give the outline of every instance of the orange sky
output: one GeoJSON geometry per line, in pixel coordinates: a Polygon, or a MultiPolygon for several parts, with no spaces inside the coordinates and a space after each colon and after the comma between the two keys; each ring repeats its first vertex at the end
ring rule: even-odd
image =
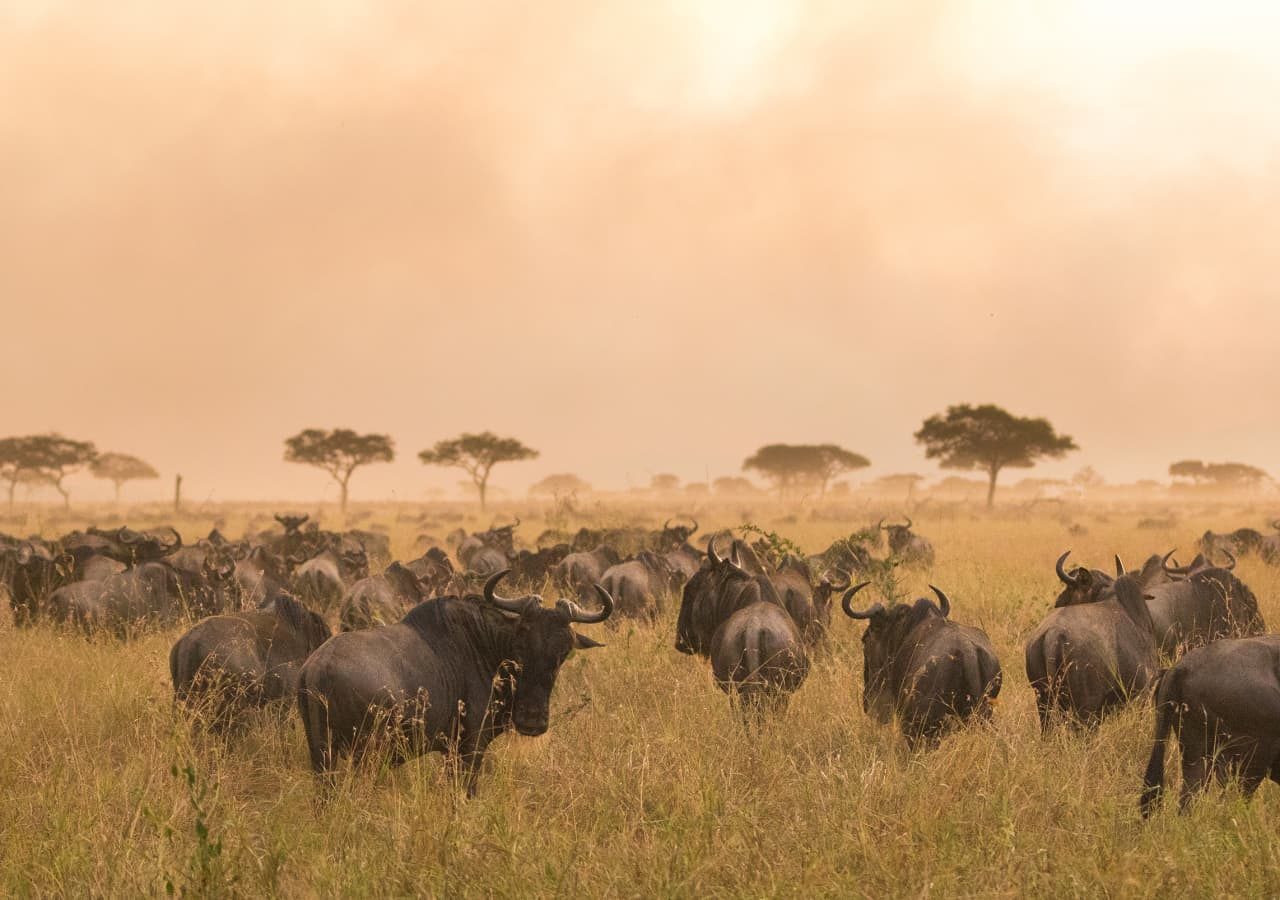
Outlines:
{"type": "MultiPolygon", "coordinates": [[[[3,434],[55,429],[152,460],[167,480],[133,493],[162,495],[179,469],[193,499],[332,497],[323,473],[282,463],[282,438],[303,427],[341,425],[393,434],[403,459],[357,476],[352,496],[421,499],[459,474],[420,466],[415,452],[442,437],[490,427],[541,449],[541,460],[500,470],[495,481],[516,491],[547,472],[574,471],[605,488],[644,483],[658,470],[692,479],[731,473],[765,441],[837,441],[872,458],[876,473],[934,470],[910,439],[922,419],[952,402],[990,402],[1049,417],[1084,449],[1041,473],[1062,475],[1089,463],[1114,480],[1160,476],[1175,457],[1237,458],[1280,473],[1280,440],[1269,405],[1280,316],[1273,273],[1280,236],[1280,65],[1271,58],[1280,15],[1264,4],[1102,3],[877,3],[698,0],[648,4],[555,0],[533,3],[275,2],[79,4],[23,0],[0,9],[0,287],[5,323],[3,434]]],[[[79,479],[77,496],[106,496],[101,486],[79,479]]]]}

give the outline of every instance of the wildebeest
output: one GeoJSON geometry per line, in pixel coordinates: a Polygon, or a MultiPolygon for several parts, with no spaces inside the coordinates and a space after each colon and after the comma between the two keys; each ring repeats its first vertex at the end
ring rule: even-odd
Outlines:
{"type": "MultiPolygon", "coordinates": [[[[1253,528],[1240,528],[1228,533],[1217,533],[1210,530],[1205,532],[1199,543],[1199,550],[1206,555],[1211,556],[1220,551],[1225,551],[1237,556],[1257,556],[1264,562],[1270,564],[1280,564],[1280,534],[1264,535],[1253,528]]],[[[1270,524],[1273,529],[1280,528],[1280,521],[1274,521],[1270,524]]]]}
{"type": "Polygon", "coordinates": [[[1162,652],[1173,654],[1181,648],[1195,647],[1226,637],[1238,637],[1263,633],[1265,627],[1256,599],[1251,590],[1233,574],[1234,557],[1229,567],[1216,567],[1200,556],[1188,567],[1181,569],[1167,567],[1172,551],[1162,559],[1163,579],[1150,578],[1144,587],[1157,643],[1162,652]]]}
{"type": "Polygon", "coordinates": [[[302,553],[286,559],[295,566],[291,577],[290,592],[309,606],[325,612],[334,609],[344,596],[349,585],[369,575],[368,557],[363,547],[353,539],[335,536],[326,541],[326,545],[319,553],[304,559],[302,553]]]}
{"type": "Polygon", "coordinates": [[[546,547],[531,551],[524,549],[515,552],[510,562],[511,578],[515,583],[538,587],[550,576],[553,568],[563,560],[570,552],[570,547],[566,542],[550,547],[546,547]]]}
{"type": "Polygon", "coordinates": [[[641,619],[653,622],[662,614],[662,599],[680,588],[684,581],[684,573],[671,567],[666,558],[650,551],[642,551],[633,559],[621,562],[610,567],[601,576],[600,583],[615,599],[617,615],[628,618],[641,619]]]}
{"type": "MultiPolygon", "coordinates": [[[[1147,688],[1157,669],[1157,644],[1139,573],[1129,573],[1113,580],[1089,578],[1092,594],[1086,601],[1055,606],[1026,643],[1025,662],[1028,678],[1035,692],[1042,729],[1048,731],[1054,709],[1069,715],[1077,724],[1096,725],[1105,713],[1147,688]]],[[[1066,553],[1058,562],[1057,571],[1066,586],[1064,593],[1081,590],[1080,579],[1070,580],[1062,568],[1066,553]]]]}
{"type": "Polygon", "coordinates": [[[514,532],[521,522],[518,517],[514,523],[499,527],[491,526],[489,530],[463,537],[455,551],[455,555],[466,570],[478,574],[492,575],[498,570],[506,568],[505,562],[514,554],[514,532]],[[488,571],[497,562],[498,569],[488,571]]]}
{"type": "Polygon", "coordinates": [[[686,581],[694,575],[702,565],[704,554],[689,543],[685,542],[662,555],[672,568],[678,570],[686,581]]]}
{"type": "Polygon", "coordinates": [[[619,554],[611,547],[603,545],[589,551],[576,551],[568,554],[552,568],[552,575],[555,582],[561,588],[575,592],[581,600],[590,594],[593,585],[598,584],[607,568],[621,561],[619,554]]]}
{"type": "Polygon", "coordinates": [[[176,701],[206,714],[208,724],[221,728],[231,724],[238,710],[295,697],[299,669],[306,658],[332,635],[322,618],[285,593],[276,594],[262,609],[208,617],[198,622],[174,643],[168,660],[176,701]]]}
{"type": "Polygon", "coordinates": [[[550,701],[560,667],[574,649],[600,645],[570,628],[574,624],[605,622],[613,610],[613,600],[604,588],[596,588],[602,609],[590,614],[573,602],[561,598],[553,609],[544,608],[537,594],[507,600],[494,593],[505,572],[492,576],[484,586],[483,599],[448,597],[421,603],[397,624],[339,634],[313,653],[301,669],[297,697],[314,772],[331,773],[339,757],[353,756],[358,762],[379,749],[385,749],[394,763],[431,750],[444,753],[461,769],[468,794],[474,794],[480,764],[489,742],[509,728],[529,737],[545,733],[549,723],[550,701]]]}
{"type": "Polygon", "coordinates": [[[35,538],[0,547],[0,556],[4,557],[8,571],[7,588],[15,626],[22,627],[32,625],[40,618],[49,597],[57,588],[71,578],[75,563],[71,556],[62,552],[58,545],[35,538]]]}
{"type": "Polygon", "coordinates": [[[717,685],[738,702],[749,722],[767,710],[780,708],[805,680],[809,669],[809,662],[801,635],[794,622],[775,595],[749,604],[737,610],[716,629],[710,641],[710,660],[717,685]]]}
{"type": "Polygon", "coordinates": [[[863,710],[884,725],[896,717],[909,745],[935,741],[951,728],[971,718],[990,718],[992,701],[999,695],[1002,679],[1001,666],[985,631],[950,621],[950,601],[940,589],[930,586],[939,603],[921,597],[914,604],[898,603],[887,609],[881,602],[863,611],[854,610],[850,601],[867,583],[848,588],[841,602],[846,615],[869,623],[863,638],[864,673],[863,710]]]}
{"type": "Polygon", "coordinates": [[[881,526],[887,533],[890,554],[908,565],[932,566],[935,558],[934,548],[928,539],[911,531],[913,523],[909,515],[903,525],[890,524],[881,526]]]}
{"type": "Polygon", "coordinates": [[[393,562],[384,572],[358,581],[349,589],[340,606],[339,620],[342,632],[382,625],[390,625],[401,620],[408,610],[431,595],[430,586],[419,579],[412,570],[398,562],[393,562]]]}
{"type": "Polygon", "coordinates": [[[840,582],[833,582],[827,574],[816,581],[808,563],[788,554],[770,577],[784,607],[799,630],[806,646],[812,648],[821,642],[831,623],[831,598],[834,593],[848,589],[850,585],[850,578],[845,574],[840,582]]]}
{"type": "Polygon", "coordinates": [[[227,561],[218,562],[211,560],[203,572],[197,573],[169,565],[165,562],[149,562],[91,584],[94,589],[56,594],[50,608],[51,616],[57,621],[73,625],[89,635],[104,631],[126,640],[145,627],[171,624],[187,617],[199,617],[228,611],[235,606],[234,565],[227,561]]]}
{"type": "Polygon", "coordinates": [[[1156,724],[1153,747],[1146,770],[1140,804],[1144,818],[1152,814],[1163,792],[1166,743],[1171,733],[1178,737],[1182,760],[1181,808],[1185,811],[1194,794],[1206,787],[1211,775],[1224,782],[1230,774],[1238,774],[1244,795],[1251,796],[1266,777],[1280,783],[1280,634],[1221,640],[1189,652],[1176,664],[1161,674],[1155,694],[1156,724]]]}
{"type": "Polygon", "coordinates": [[[712,639],[718,628],[740,609],[760,601],[781,603],[773,584],[766,575],[749,573],[733,558],[726,559],[719,556],[712,540],[708,546],[708,557],[702,568],[685,584],[676,628],[675,647],[679,652],[707,657],[711,654],[712,639]]]}

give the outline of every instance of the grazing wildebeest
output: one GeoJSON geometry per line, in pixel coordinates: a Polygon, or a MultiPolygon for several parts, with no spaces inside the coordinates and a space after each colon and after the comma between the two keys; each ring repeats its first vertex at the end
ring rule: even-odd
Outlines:
{"type": "Polygon", "coordinates": [[[284,561],[266,546],[258,545],[247,549],[240,555],[232,554],[235,558],[234,579],[240,595],[240,609],[252,609],[259,607],[270,597],[283,590],[289,579],[287,567],[284,561]]]}
{"type": "MultiPolygon", "coordinates": [[[[1091,589],[1097,588],[1089,601],[1056,606],[1036,629],[1025,648],[1026,672],[1036,695],[1042,730],[1048,731],[1054,709],[1069,715],[1076,724],[1096,725],[1103,715],[1148,687],[1157,669],[1157,647],[1150,614],[1138,572],[1112,579],[1089,578],[1091,589]]],[[[1080,590],[1083,569],[1069,576],[1061,569],[1065,554],[1056,568],[1067,588],[1063,593],[1080,590]]]]}
{"type": "Polygon", "coordinates": [[[552,575],[556,584],[562,588],[574,592],[580,599],[584,599],[591,591],[593,586],[599,582],[607,568],[621,561],[621,556],[611,547],[602,545],[590,551],[576,551],[568,554],[552,568],[552,575]]]}
{"type": "Polygon", "coordinates": [[[384,567],[391,562],[390,538],[387,534],[375,531],[355,529],[350,529],[345,532],[345,536],[358,542],[364,550],[372,566],[384,567]]]}
{"type": "Polygon", "coordinates": [[[420,603],[398,624],[339,634],[313,653],[301,669],[297,696],[314,772],[331,774],[339,757],[353,756],[358,762],[378,749],[387,749],[393,762],[430,751],[444,752],[454,765],[460,765],[468,794],[474,794],[480,764],[489,742],[509,728],[532,737],[546,732],[549,722],[550,700],[561,665],[574,649],[600,646],[571,628],[572,624],[605,622],[614,607],[608,591],[597,588],[602,610],[590,614],[571,601],[561,598],[553,609],[544,608],[537,594],[506,600],[494,592],[505,573],[498,573],[485,583],[483,599],[448,597],[420,603]]]}
{"type": "Polygon", "coordinates": [[[869,622],[863,637],[864,673],[863,710],[884,725],[896,716],[909,745],[936,741],[950,729],[972,718],[990,718],[992,700],[998,696],[1002,680],[1001,666],[985,631],[950,621],[950,601],[940,589],[930,586],[939,603],[921,597],[914,604],[898,603],[887,609],[879,602],[863,612],[852,609],[851,600],[867,583],[848,588],[841,603],[847,616],[869,622]]]}
{"type": "Polygon", "coordinates": [[[1166,743],[1171,732],[1178,737],[1182,760],[1181,810],[1185,811],[1195,794],[1206,787],[1211,774],[1223,783],[1232,773],[1239,776],[1244,796],[1251,796],[1266,777],[1280,783],[1280,634],[1220,640],[1189,652],[1175,665],[1160,675],[1155,694],[1156,723],[1154,743],[1146,771],[1140,805],[1144,818],[1152,814],[1163,792],[1166,743]]]}
{"type": "Polygon", "coordinates": [[[512,581],[537,588],[550,576],[554,566],[560,563],[571,551],[567,542],[550,547],[545,547],[532,551],[523,549],[516,552],[510,563],[512,581]]]}
{"type": "Polygon", "coordinates": [[[339,620],[342,632],[382,625],[390,625],[401,620],[408,610],[430,596],[430,586],[422,582],[410,568],[394,561],[382,574],[368,577],[357,582],[349,589],[340,606],[339,620]]]}
{"type": "Polygon", "coordinates": [[[57,595],[58,604],[50,608],[52,618],[73,625],[89,635],[105,630],[125,640],[144,627],[168,625],[187,617],[199,617],[228,611],[235,606],[234,565],[230,562],[211,559],[204,572],[196,573],[160,562],[149,562],[91,584],[94,590],[57,595]]]}
{"type": "Polygon", "coordinates": [[[648,549],[660,553],[665,553],[675,549],[687,543],[691,536],[698,531],[699,525],[696,519],[690,518],[691,525],[672,525],[670,518],[665,522],[662,529],[651,534],[648,549]]]}
{"type": "MultiPolygon", "coordinates": [[[[518,517],[514,523],[500,527],[492,526],[489,530],[464,537],[455,550],[455,554],[466,570],[478,574],[482,573],[490,575],[495,573],[484,571],[499,557],[504,561],[514,554],[514,530],[521,524],[518,517]],[[481,554],[486,550],[491,552],[481,554]]],[[[504,563],[500,568],[506,568],[504,563]]]]}
{"type": "Polygon", "coordinates": [[[445,595],[455,580],[456,573],[446,553],[439,548],[431,547],[421,557],[403,563],[426,587],[431,596],[445,595]]]}
{"type": "Polygon", "coordinates": [[[285,593],[274,595],[262,609],[204,618],[178,639],[170,651],[169,665],[176,701],[205,714],[212,727],[228,727],[239,710],[295,697],[299,669],[308,656],[332,636],[329,628],[322,618],[285,593]]]}
{"type": "Polygon", "coordinates": [[[932,566],[935,558],[934,548],[929,540],[911,531],[913,523],[909,515],[903,525],[890,524],[881,526],[888,534],[888,543],[891,556],[898,558],[906,565],[932,566]]]}
{"type": "Polygon", "coordinates": [[[834,593],[848,589],[850,585],[850,578],[845,574],[840,583],[834,583],[825,575],[815,583],[811,568],[807,562],[788,554],[770,577],[783,605],[799,630],[806,646],[810,648],[817,646],[823,639],[830,625],[831,617],[831,598],[834,593]]]}
{"type": "Polygon", "coordinates": [[[609,567],[601,576],[600,583],[614,598],[618,616],[655,622],[661,614],[665,597],[679,589],[684,580],[683,573],[671,567],[664,558],[651,551],[642,551],[634,558],[609,567]]]}
{"type": "Polygon", "coordinates": [[[692,577],[701,568],[704,557],[703,553],[687,542],[663,554],[669,566],[681,573],[685,581],[692,577]]]}
{"type": "MultiPolygon", "coordinates": [[[[1217,533],[1210,530],[1205,532],[1199,543],[1199,548],[1202,553],[1211,556],[1216,552],[1225,551],[1237,556],[1257,555],[1264,562],[1270,564],[1280,564],[1280,534],[1264,535],[1253,528],[1240,528],[1228,533],[1217,533]]],[[[1280,526],[1280,521],[1270,523],[1273,530],[1280,526]]]]}
{"type": "Polygon", "coordinates": [[[737,610],[715,630],[709,643],[712,669],[717,685],[739,703],[748,722],[756,720],[766,711],[780,709],[805,680],[809,669],[809,662],[801,635],[790,615],[781,605],[776,593],[773,597],[756,601],[737,610]]]}
{"type": "Polygon", "coordinates": [[[290,592],[308,605],[324,612],[334,609],[344,596],[349,585],[369,575],[367,554],[357,541],[339,536],[326,542],[327,546],[320,552],[304,560],[301,554],[287,559],[295,565],[291,578],[290,592]]]}
{"type": "Polygon", "coordinates": [[[1217,567],[1198,556],[1189,567],[1173,568],[1167,565],[1172,551],[1162,559],[1162,578],[1154,577],[1147,579],[1144,587],[1157,643],[1162,653],[1175,654],[1181,649],[1199,646],[1226,637],[1238,637],[1264,633],[1265,626],[1255,597],[1250,589],[1232,573],[1236,561],[1232,556],[1230,567],[1217,567]]]}

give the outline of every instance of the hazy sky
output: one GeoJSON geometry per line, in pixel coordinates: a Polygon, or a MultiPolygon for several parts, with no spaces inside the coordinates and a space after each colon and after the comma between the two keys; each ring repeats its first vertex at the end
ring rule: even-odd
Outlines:
{"type": "MultiPolygon", "coordinates": [[[[421,499],[432,485],[452,488],[461,473],[423,468],[416,451],[462,430],[496,429],[542,450],[540,460],[500,469],[494,480],[515,490],[550,472],[573,471],[604,487],[644,483],[659,470],[691,479],[730,473],[762,442],[836,441],[871,457],[874,470],[934,472],[910,437],[923,418],[953,402],[998,402],[1019,413],[1047,415],[1084,449],[1041,474],[1065,474],[1089,463],[1114,480],[1159,476],[1175,457],[1236,458],[1280,473],[1280,439],[1271,398],[1280,315],[1275,273],[1280,242],[1280,6],[1150,2],[789,3],[755,0],[473,2],[47,2],[18,0],[0,6],[0,296],[4,314],[2,434],[54,429],[152,460],[166,481],[134,492],[162,494],[180,470],[194,499],[333,497],[322,472],[281,462],[282,438],[307,425],[390,432],[402,459],[357,476],[352,496],[421,499]]],[[[81,497],[102,490],[78,479],[81,497]]]]}

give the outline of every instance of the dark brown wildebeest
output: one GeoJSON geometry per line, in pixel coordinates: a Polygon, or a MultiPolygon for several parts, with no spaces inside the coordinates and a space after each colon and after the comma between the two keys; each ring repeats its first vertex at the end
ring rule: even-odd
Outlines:
{"type": "Polygon", "coordinates": [[[7,570],[7,588],[15,626],[22,627],[30,626],[40,619],[50,597],[59,587],[70,579],[75,565],[74,559],[56,544],[31,537],[0,548],[7,570]]]}
{"type": "Polygon", "coordinates": [[[492,740],[512,726],[521,735],[537,736],[548,729],[551,697],[560,667],[574,649],[601,646],[570,628],[573,624],[605,622],[614,607],[609,593],[597,587],[602,610],[590,614],[571,601],[561,598],[553,609],[544,608],[537,594],[506,600],[494,592],[505,571],[488,579],[483,598],[440,598],[419,604],[398,624],[338,634],[309,657],[300,673],[297,697],[314,772],[332,773],[338,759],[352,755],[358,762],[383,749],[394,763],[430,751],[446,753],[453,765],[460,766],[468,794],[474,794],[483,754],[492,740]]]}
{"type": "Polygon", "coordinates": [[[702,568],[685,584],[676,628],[675,647],[679,652],[707,657],[711,654],[712,639],[718,628],[740,609],[757,602],[776,602],[781,609],[781,601],[772,583],[766,575],[748,572],[734,558],[724,559],[716,553],[715,541],[708,544],[708,558],[702,568]]]}
{"type": "Polygon", "coordinates": [[[1255,597],[1251,590],[1232,573],[1236,560],[1227,553],[1231,560],[1229,567],[1217,567],[1199,555],[1189,567],[1173,568],[1168,566],[1172,551],[1162,559],[1162,577],[1149,577],[1144,586],[1157,644],[1162,652],[1172,654],[1227,637],[1240,637],[1264,633],[1265,626],[1255,597]]]}
{"type": "Polygon", "coordinates": [[[1061,597],[1027,642],[1025,650],[1026,672],[1036,695],[1042,730],[1048,731],[1054,709],[1066,714],[1077,724],[1095,726],[1104,714],[1146,689],[1157,671],[1157,647],[1140,573],[1125,574],[1115,579],[1078,569],[1070,576],[1062,569],[1065,553],[1056,567],[1066,586],[1063,595],[1082,592],[1087,581],[1089,594],[1083,599],[1064,605],[1061,597]]]}
{"type": "Polygon", "coordinates": [[[834,584],[827,575],[815,581],[808,563],[789,554],[781,562],[777,570],[770,577],[784,607],[800,632],[806,647],[813,648],[823,641],[831,621],[831,599],[833,595],[850,587],[849,575],[843,575],[840,582],[834,584]]]}
{"type": "Polygon", "coordinates": [[[909,515],[903,525],[882,525],[883,529],[888,533],[888,543],[891,556],[900,560],[906,565],[932,566],[935,558],[934,548],[929,540],[911,531],[913,523],[909,515]]]}
{"type": "Polygon", "coordinates": [[[325,612],[335,609],[346,593],[348,586],[369,575],[368,556],[362,545],[353,539],[340,536],[329,536],[320,551],[308,557],[303,551],[285,560],[294,566],[290,581],[290,592],[309,606],[325,612]]]}
{"type": "Polygon", "coordinates": [[[621,557],[612,547],[601,545],[590,551],[577,551],[570,553],[552,568],[552,576],[556,584],[563,589],[573,592],[583,601],[591,593],[594,585],[599,583],[604,573],[611,566],[621,562],[621,557]]]}
{"type": "Polygon", "coordinates": [[[332,635],[324,620],[287,594],[279,593],[261,609],[205,618],[180,637],[171,649],[169,664],[176,702],[208,716],[207,723],[216,728],[228,727],[240,710],[294,697],[296,691],[298,672],[305,659],[332,635]]]}
{"type": "Polygon", "coordinates": [[[542,548],[533,551],[522,549],[515,553],[510,564],[512,581],[518,584],[528,585],[536,588],[541,586],[551,574],[553,568],[569,555],[570,548],[567,542],[550,547],[542,548]]]}
{"type": "MultiPolygon", "coordinates": [[[[1199,548],[1202,553],[1211,556],[1216,552],[1225,551],[1237,556],[1246,556],[1255,555],[1267,564],[1280,564],[1280,534],[1264,535],[1253,528],[1241,528],[1228,533],[1217,533],[1210,530],[1205,532],[1199,543],[1199,548]]],[[[1280,527],[1280,521],[1270,523],[1273,529],[1280,527]]]]}
{"type": "Polygon", "coordinates": [[[664,554],[664,558],[672,568],[678,570],[682,575],[685,582],[692,577],[702,566],[704,554],[692,545],[686,542],[664,554]]]}
{"type": "Polygon", "coordinates": [[[514,555],[514,532],[521,522],[518,517],[514,523],[499,527],[493,526],[488,530],[463,537],[455,550],[455,554],[465,570],[478,574],[483,572],[488,576],[494,572],[485,572],[498,557],[505,560],[514,555]]]}
{"type": "Polygon", "coordinates": [[[342,632],[397,623],[414,606],[431,596],[431,586],[418,578],[410,568],[394,561],[382,574],[361,579],[350,588],[340,604],[339,621],[342,632]]]}
{"type": "MultiPolygon", "coordinates": [[[[775,711],[784,707],[790,696],[801,686],[808,674],[809,662],[801,635],[790,615],[781,605],[776,593],[773,597],[759,600],[737,610],[715,630],[710,643],[710,656],[713,674],[718,686],[738,702],[748,722],[755,722],[767,711],[775,711]]],[[[767,585],[767,579],[757,575],[767,585]]]]}
{"type": "Polygon", "coordinates": [[[851,600],[867,583],[848,588],[841,603],[847,616],[869,622],[863,637],[864,673],[863,706],[866,713],[884,725],[896,718],[909,746],[937,741],[949,730],[972,718],[989,719],[992,701],[999,695],[1002,679],[1001,666],[985,631],[950,621],[950,601],[940,589],[930,586],[939,603],[921,597],[914,604],[898,603],[889,608],[878,602],[864,612],[852,609],[851,600]]]}
{"type": "Polygon", "coordinates": [[[683,573],[671,567],[664,557],[650,551],[642,551],[634,558],[609,567],[601,576],[600,583],[615,599],[617,616],[654,622],[661,614],[665,597],[680,589],[685,579],[683,573]]]}
{"type": "Polygon", "coordinates": [[[1211,775],[1223,783],[1232,773],[1239,776],[1243,793],[1250,797],[1266,777],[1280,783],[1280,634],[1220,640],[1187,653],[1178,663],[1161,674],[1155,694],[1156,723],[1154,743],[1145,774],[1140,803],[1143,816],[1148,818],[1160,801],[1163,790],[1166,743],[1171,733],[1177,736],[1182,756],[1181,810],[1185,811],[1194,795],[1206,787],[1211,775]]]}

